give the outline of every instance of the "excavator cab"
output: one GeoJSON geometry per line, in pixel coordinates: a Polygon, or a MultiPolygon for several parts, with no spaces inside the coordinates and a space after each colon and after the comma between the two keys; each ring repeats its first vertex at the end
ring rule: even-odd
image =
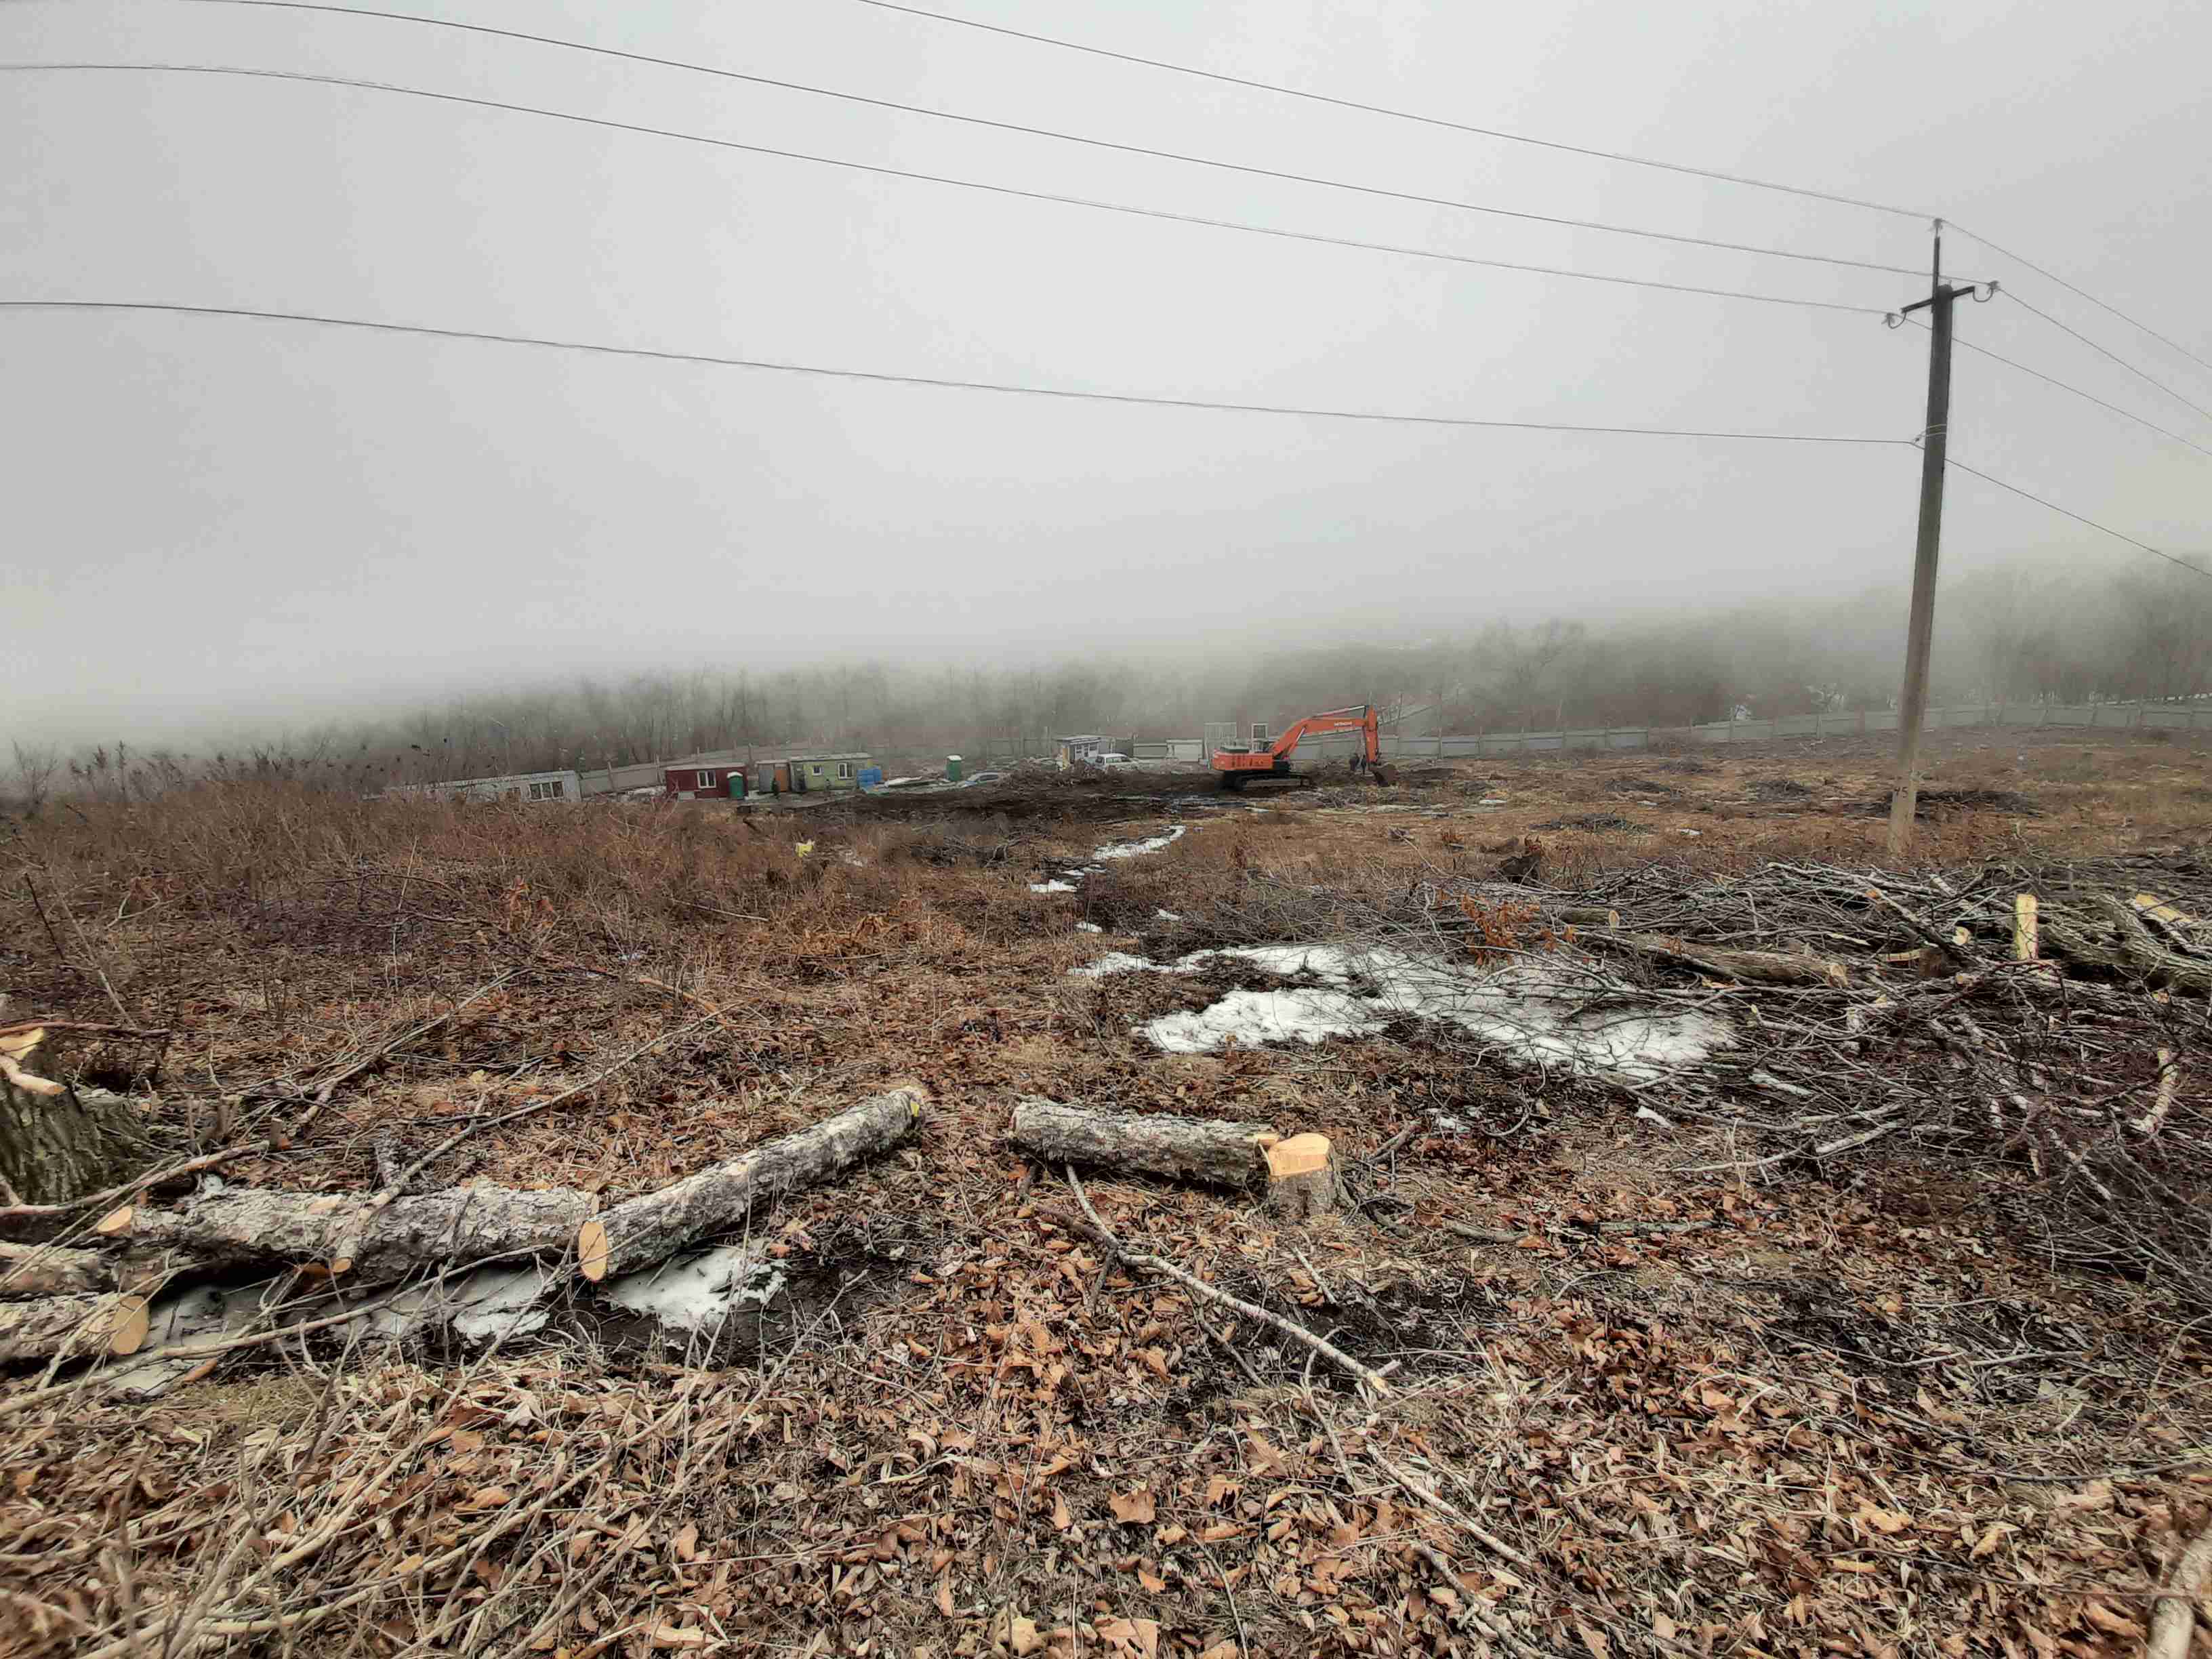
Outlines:
{"type": "Polygon", "coordinates": [[[1266,740],[1264,726],[1253,726],[1253,741],[1248,748],[1233,745],[1215,750],[1211,762],[1224,791],[1237,792],[1251,782],[1293,783],[1303,781],[1291,770],[1291,758],[1302,738],[1331,732],[1357,731],[1361,734],[1366,775],[1380,785],[1395,784],[1398,775],[1381,758],[1378,719],[1371,704],[1307,716],[1293,724],[1271,743],[1266,740]]]}

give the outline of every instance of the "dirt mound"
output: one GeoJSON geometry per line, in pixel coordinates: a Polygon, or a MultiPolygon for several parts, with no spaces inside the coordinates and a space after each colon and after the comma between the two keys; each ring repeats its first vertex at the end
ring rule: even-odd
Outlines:
{"type": "MultiPolygon", "coordinates": [[[[1984,810],[2029,817],[2041,817],[2041,808],[2031,799],[2014,792],[1984,787],[1921,789],[1917,799],[1916,817],[1925,818],[1944,811],[1984,810]]],[[[1859,810],[1867,816],[1886,816],[1891,809],[1890,797],[1885,793],[1863,801],[1859,810]]]]}
{"type": "Polygon", "coordinates": [[[1595,833],[1642,835],[1652,833],[1652,826],[1613,813],[1591,813],[1555,819],[1537,824],[1534,828],[1543,830],[1579,830],[1595,833]]]}

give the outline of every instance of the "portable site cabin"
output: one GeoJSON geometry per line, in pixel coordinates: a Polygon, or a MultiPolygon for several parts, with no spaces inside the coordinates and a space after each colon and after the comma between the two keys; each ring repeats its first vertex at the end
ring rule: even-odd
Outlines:
{"type": "Polygon", "coordinates": [[[574,770],[556,771],[449,781],[409,787],[406,792],[436,799],[474,802],[507,801],[531,803],[554,801],[574,803],[581,800],[583,793],[580,775],[574,770]]]}
{"type": "Polygon", "coordinates": [[[744,799],[749,792],[749,778],[745,766],[726,761],[690,760],[666,763],[664,769],[665,790],[670,798],[681,800],[708,799],[744,799]]]}
{"type": "Polygon", "coordinates": [[[872,766],[872,757],[862,751],[793,755],[788,761],[776,764],[777,785],[793,793],[850,792],[860,788],[860,774],[872,766]]]}
{"type": "Polygon", "coordinates": [[[1107,736],[1094,734],[1055,737],[1053,740],[1058,766],[1063,769],[1090,762],[1097,756],[1111,749],[1111,740],[1107,736]]]}

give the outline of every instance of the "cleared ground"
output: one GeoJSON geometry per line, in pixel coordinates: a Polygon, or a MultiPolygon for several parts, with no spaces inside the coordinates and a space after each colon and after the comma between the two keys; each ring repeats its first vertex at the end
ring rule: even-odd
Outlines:
{"type": "MultiPolygon", "coordinates": [[[[293,1145],[223,1167],[232,1182],[363,1192],[465,1124],[556,1096],[663,1033],[678,1035],[556,1108],[465,1139],[428,1178],[640,1193],[913,1076],[937,1102],[907,1149],[754,1218],[790,1267],[784,1301],[715,1340],[674,1340],[572,1285],[543,1331],[493,1347],[265,1340],[151,1404],[114,1401],[93,1372],[22,1370],[0,1395],[0,1642],[27,1651],[1012,1653],[2082,1653],[2132,1650],[2212,1481],[2212,1276],[2204,1267],[2205,994],[2104,969],[2011,969],[1999,901],[2152,892],[2189,916],[2212,914],[2212,764],[2183,745],[2042,741],[1943,738],[1914,865],[1880,872],[1887,755],[1850,740],[1732,752],[1406,765],[1408,782],[1217,799],[1205,777],[1029,784],[860,801],[787,817],[715,805],[526,809],[362,805],[252,789],[88,806],[16,827],[0,934],[9,1022],[33,1018],[166,1028],[167,1036],[69,1036],[56,1068],[143,1092],[164,1162],[285,1132],[293,1145]],[[1073,975],[1109,951],[1166,965],[1215,948],[1320,942],[1490,971],[1566,964],[1589,986],[1580,1019],[1692,1013],[1727,1022],[1731,1046],[1661,1076],[1546,1062],[1350,981],[1378,1011],[1363,1035],[1169,1054],[1143,1028],[1244,993],[1326,994],[1327,978],[1218,957],[1176,971],[1073,975]],[[1116,1234],[1392,1371],[1374,1395],[1277,1333],[1105,1259],[1061,1171],[1030,1168],[1002,1139],[1021,1096],[1322,1131],[1353,1160],[1358,1210],[1308,1227],[1276,1226],[1232,1194],[1085,1171],[1085,1189],[1116,1234]],[[1623,927],[1844,963],[1848,985],[1756,987],[1612,951],[1545,915],[1561,903],[1619,909],[1623,927]],[[1923,969],[1914,929],[1864,896],[1874,884],[1966,954],[1923,969]],[[332,1077],[478,992],[464,1010],[320,1095],[332,1077]]],[[[268,1331],[332,1312],[328,1283],[272,1286],[268,1331]]],[[[2160,936],[2179,960],[2206,958],[2188,926],[2160,936]]]]}

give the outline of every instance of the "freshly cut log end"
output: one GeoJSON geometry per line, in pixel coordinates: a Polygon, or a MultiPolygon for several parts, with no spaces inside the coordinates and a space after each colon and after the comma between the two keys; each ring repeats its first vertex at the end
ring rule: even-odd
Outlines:
{"type": "Polygon", "coordinates": [[[1079,1108],[1030,1097],[1017,1103],[1010,1129],[1011,1142],[1054,1168],[1071,1164],[1248,1190],[1260,1184],[1266,1166],[1263,1152],[1274,1134],[1268,1125],[1163,1115],[1129,1115],[1079,1108]]]}
{"type": "Polygon", "coordinates": [[[146,1340],[149,1325],[147,1297],[129,1294],[113,1297],[94,1295],[58,1296],[29,1302],[0,1304],[0,1363],[45,1359],[64,1354],[80,1358],[102,1354],[125,1355],[136,1352],[146,1340]]]}
{"type": "Polygon", "coordinates": [[[580,1269],[586,1279],[596,1284],[607,1276],[611,1247],[606,1228],[599,1219],[586,1221],[579,1231],[577,1243],[580,1269]]]}
{"type": "Polygon", "coordinates": [[[1268,1147],[1265,1154],[1268,1179],[1267,1203],[1269,1211],[1289,1220],[1305,1220],[1341,1208],[1342,1181],[1329,1139],[1310,1132],[1279,1140],[1268,1147]]]}
{"type": "Polygon", "coordinates": [[[889,1150],[913,1131],[929,1097],[922,1085],[908,1083],[802,1130],[762,1145],[734,1159],[709,1167],[653,1193],[629,1200],[580,1222],[571,1232],[580,1273],[592,1283],[648,1266],[741,1222],[755,1206],[783,1194],[822,1184],[868,1158],[889,1150]]]}

